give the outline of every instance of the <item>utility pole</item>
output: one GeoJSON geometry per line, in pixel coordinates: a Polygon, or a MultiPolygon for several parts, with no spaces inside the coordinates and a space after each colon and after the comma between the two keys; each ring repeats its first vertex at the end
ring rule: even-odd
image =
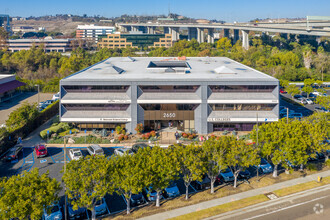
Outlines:
{"type": "Polygon", "coordinates": [[[288,120],[289,116],[288,118],[289,112],[289,108],[285,108],[287,109],[287,115],[286,116],[287,120],[287,124],[288,124],[288,120]]]}
{"type": "MultiPolygon", "coordinates": [[[[67,199],[66,190],[66,186],[64,183],[65,202],[64,209],[64,216],[65,218],[63,219],[67,220],[67,199]]],[[[64,136],[64,174],[66,171],[66,136],[64,136]]]]}
{"type": "MultiPolygon", "coordinates": [[[[258,126],[258,112],[256,113],[257,123],[257,128],[256,126],[257,132],[257,144],[258,154],[259,152],[259,146],[258,133],[258,129],[259,131],[258,126]]],[[[259,166],[258,164],[257,171],[257,182],[259,182],[259,166]]]]}

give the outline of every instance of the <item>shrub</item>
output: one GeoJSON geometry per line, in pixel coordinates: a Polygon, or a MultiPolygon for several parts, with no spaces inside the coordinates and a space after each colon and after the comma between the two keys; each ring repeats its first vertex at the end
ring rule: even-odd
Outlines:
{"type": "Polygon", "coordinates": [[[121,134],[125,135],[126,133],[125,129],[124,128],[121,132],[121,134]]]}
{"type": "Polygon", "coordinates": [[[182,134],[183,139],[184,138],[188,138],[188,134],[184,132],[182,134]]]}
{"type": "Polygon", "coordinates": [[[127,140],[128,140],[128,135],[124,135],[124,139],[127,140]]]}
{"type": "Polygon", "coordinates": [[[144,128],[142,123],[139,124],[138,123],[135,129],[135,132],[136,130],[138,134],[141,134],[143,132],[144,128]]]}
{"type": "Polygon", "coordinates": [[[308,163],[310,164],[307,164],[306,168],[308,169],[306,170],[313,171],[317,171],[318,170],[317,165],[313,163],[308,163]]]}
{"type": "Polygon", "coordinates": [[[121,134],[118,138],[119,142],[120,141],[124,140],[124,136],[126,135],[121,134]]]}
{"type": "Polygon", "coordinates": [[[191,141],[194,137],[191,133],[188,138],[189,138],[191,141]]]}
{"type": "Polygon", "coordinates": [[[156,132],[155,131],[151,131],[150,133],[151,137],[156,137],[156,132]]]}
{"type": "Polygon", "coordinates": [[[49,130],[49,134],[50,136],[54,133],[59,134],[61,132],[68,130],[70,130],[70,127],[68,123],[64,123],[62,122],[54,126],[51,126],[51,127],[40,132],[40,137],[44,139],[47,138],[47,130],[49,130]]]}
{"type": "Polygon", "coordinates": [[[117,126],[115,129],[117,134],[121,134],[121,133],[123,129],[121,126],[117,126]]]}
{"type": "Polygon", "coordinates": [[[224,130],[222,134],[225,135],[226,135],[230,132],[228,130],[224,130]]]}
{"type": "Polygon", "coordinates": [[[330,167],[330,160],[329,158],[326,162],[325,160],[325,165],[329,167],[330,167]]]}

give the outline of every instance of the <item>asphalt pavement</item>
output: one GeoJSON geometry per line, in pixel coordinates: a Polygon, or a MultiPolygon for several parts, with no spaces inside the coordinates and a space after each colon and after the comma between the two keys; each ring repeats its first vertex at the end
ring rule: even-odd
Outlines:
{"type": "Polygon", "coordinates": [[[270,220],[279,219],[283,220],[290,219],[311,219],[315,220],[322,219],[330,219],[330,185],[323,186],[291,195],[275,199],[248,207],[230,212],[208,218],[206,220],[235,219],[243,219],[250,220],[255,219],[270,220]]]}

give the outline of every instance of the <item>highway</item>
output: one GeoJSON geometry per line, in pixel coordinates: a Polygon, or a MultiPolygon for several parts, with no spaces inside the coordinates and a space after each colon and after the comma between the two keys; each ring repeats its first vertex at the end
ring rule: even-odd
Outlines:
{"type": "Polygon", "coordinates": [[[223,214],[209,218],[207,218],[208,220],[229,219],[233,220],[240,219],[253,220],[251,219],[262,220],[269,220],[278,219],[282,220],[291,219],[301,219],[305,220],[310,219],[317,220],[330,219],[330,185],[326,185],[321,187],[299,193],[289,196],[287,196],[275,199],[259,204],[223,214]]]}

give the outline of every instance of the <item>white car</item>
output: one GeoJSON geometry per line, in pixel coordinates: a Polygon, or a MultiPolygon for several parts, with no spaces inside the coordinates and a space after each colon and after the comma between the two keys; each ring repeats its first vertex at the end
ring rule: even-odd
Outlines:
{"type": "Polygon", "coordinates": [[[304,100],[308,103],[306,104],[314,104],[313,101],[307,98],[304,100]]]}
{"type": "Polygon", "coordinates": [[[98,145],[94,144],[95,145],[91,145],[87,147],[87,151],[88,151],[90,155],[94,156],[97,155],[104,155],[104,152],[102,148],[98,145]]]}
{"type": "Polygon", "coordinates": [[[129,148],[118,148],[114,150],[115,155],[119,156],[123,156],[124,154],[133,155],[133,151],[129,148]]]}
{"type": "Polygon", "coordinates": [[[58,91],[58,93],[53,95],[52,100],[55,101],[59,100],[59,96],[60,94],[58,91]]]}
{"type": "Polygon", "coordinates": [[[317,92],[316,90],[316,92],[312,92],[312,94],[318,96],[322,96],[323,94],[321,92],[317,92]]]}
{"type": "Polygon", "coordinates": [[[70,149],[69,152],[69,154],[72,160],[78,160],[83,157],[83,155],[80,149],[70,149]]]}

